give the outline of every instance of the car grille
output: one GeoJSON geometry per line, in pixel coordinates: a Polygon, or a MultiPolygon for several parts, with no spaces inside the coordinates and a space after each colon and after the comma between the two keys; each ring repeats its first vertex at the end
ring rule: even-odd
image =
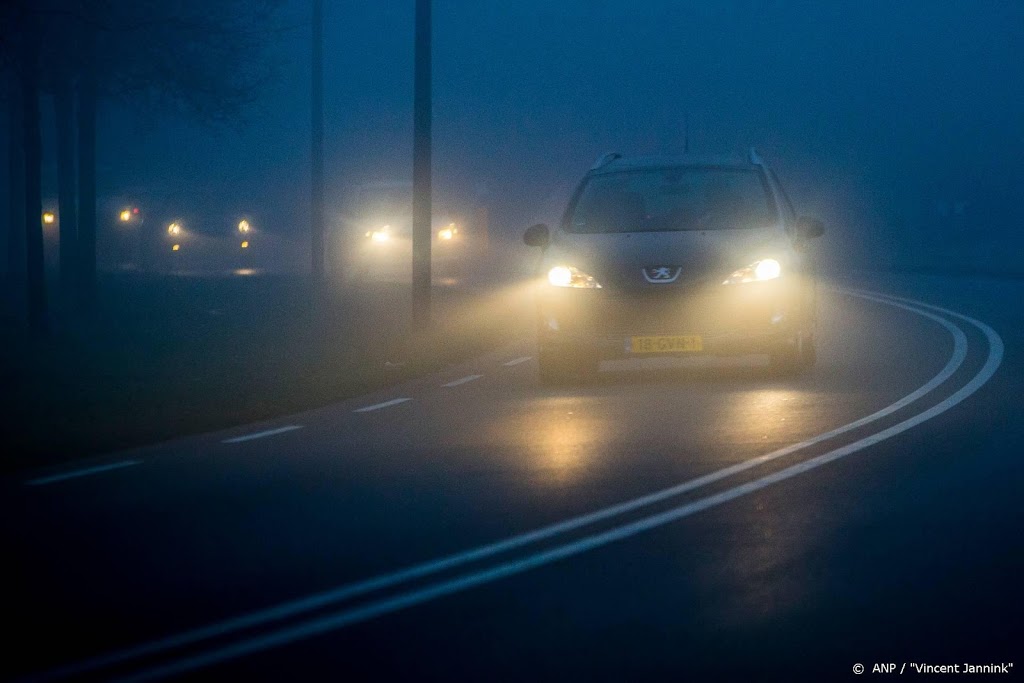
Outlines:
{"type": "Polygon", "coordinates": [[[777,287],[716,287],[703,283],[688,283],[681,286],[649,287],[631,290],[613,289],[582,291],[551,291],[541,307],[543,313],[558,324],[563,332],[602,337],[637,335],[679,335],[698,334],[711,336],[732,333],[749,333],[769,326],[773,315],[784,308],[777,287]]]}
{"type": "Polygon", "coordinates": [[[664,293],[647,293],[641,296],[614,295],[595,300],[582,324],[593,332],[612,335],[647,334],[684,334],[696,332],[711,332],[718,327],[722,310],[717,298],[706,295],[682,294],[678,292],[664,293]]]}

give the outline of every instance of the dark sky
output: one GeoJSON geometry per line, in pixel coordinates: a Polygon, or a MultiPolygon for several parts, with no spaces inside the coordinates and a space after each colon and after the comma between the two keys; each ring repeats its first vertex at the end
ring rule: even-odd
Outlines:
{"type": "MultiPolygon", "coordinates": [[[[797,203],[829,220],[849,241],[873,246],[895,230],[913,230],[958,202],[990,230],[1000,231],[1014,199],[1024,143],[1024,3],[1018,1],[774,2],[651,0],[518,0],[506,2],[434,0],[435,196],[438,202],[488,200],[497,226],[512,233],[536,216],[548,215],[597,155],[613,149],[627,154],[681,151],[684,118],[688,113],[694,152],[739,152],[755,144],[789,183],[797,203]]],[[[211,131],[171,116],[144,119],[108,109],[100,143],[107,190],[131,186],[174,188],[175,201],[250,207],[279,232],[302,230],[306,215],[309,112],[308,33],[302,28],[267,37],[277,79],[233,130],[211,131]]],[[[327,167],[333,217],[344,211],[345,192],[359,182],[410,178],[413,1],[327,0],[326,53],[327,167]]],[[[292,26],[305,20],[309,2],[289,2],[278,20],[292,26]]]]}

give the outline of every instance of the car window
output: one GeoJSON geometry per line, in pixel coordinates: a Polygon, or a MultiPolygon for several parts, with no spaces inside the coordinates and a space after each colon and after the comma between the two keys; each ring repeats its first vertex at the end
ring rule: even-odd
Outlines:
{"type": "Polygon", "coordinates": [[[761,174],[757,170],[714,167],[671,167],[618,172],[594,176],[586,181],[567,217],[566,230],[576,233],[604,233],[736,229],[759,227],[775,222],[774,202],[761,174]]]}
{"type": "Polygon", "coordinates": [[[359,217],[359,221],[355,229],[359,232],[369,229],[379,229],[386,224],[393,235],[411,234],[412,197],[410,188],[364,188],[358,195],[353,208],[359,217]]]}

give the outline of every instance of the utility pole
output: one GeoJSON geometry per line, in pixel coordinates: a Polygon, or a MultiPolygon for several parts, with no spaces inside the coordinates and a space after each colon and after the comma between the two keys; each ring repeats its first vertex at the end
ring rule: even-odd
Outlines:
{"type": "Polygon", "coordinates": [[[95,303],[97,274],[96,259],[97,222],[96,207],[96,120],[97,106],[96,39],[95,29],[87,23],[82,26],[82,55],[80,61],[80,79],[78,91],[78,110],[77,114],[78,136],[78,264],[79,300],[87,309],[95,303]]]}
{"type": "Polygon", "coordinates": [[[317,287],[321,286],[324,273],[324,128],[323,115],[323,0],[313,0],[312,37],[311,102],[312,106],[311,127],[311,236],[312,276],[317,287]]]}
{"type": "Polygon", "coordinates": [[[62,68],[56,79],[54,97],[58,163],[59,269],[60,276],[59,284],[66,301],[70,301],[75,288],[76,261],[78,260],[78,242],[75,159],[74,114],[74,97],[72,80],[68,71],[62,68]]]}
{"type": "Polygon", "coordinates": [[[432,231],[431,126],[432,118],[431,69],[431,0],[415,0],[414,90],[413,194],[412,307],[413,327],[421,332],[431,325],[431,253],[432,231]]]}

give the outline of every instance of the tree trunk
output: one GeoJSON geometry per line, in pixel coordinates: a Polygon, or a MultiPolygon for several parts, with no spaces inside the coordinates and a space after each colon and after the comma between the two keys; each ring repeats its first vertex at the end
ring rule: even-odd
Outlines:
{"type": "Polygon", "coordinates": [[[26,259],[25,246],[25,167],[23,113],[20,92],[22,86],[15,71],[10,71],[9,126],[9,229],[7,237],[7,259],[6,268],[11,284],[17,283],[16,288],[20,294],[23,285],[22,278],[25,272],[26,259]]]}
{"type": "Polygon", "coordinates": [[[41,122],[39,98],[39,70],[38,33],[29,26],[22,36],[21,91],[23,123],[25,191],[24,195],[26,250],[28,320],[31,331],[45,334],[47,327],[44,251],[43,242],[41,183],[41,122]]]}
{"type": "Polygon", "coordinates": [[[74,141],[74,108],[71,82],[66,74],[61,74],[56,81],[54,99],[57,151],[60,288],[66,296],[74,290],[74,275],[78,252],[77,235],[77,211],[75,195],[74,141]]]}
{"type": "Polygon", "coordinates": [[[94,303],[96,292],[96,239],[97,227],[96,204],[96,108],[97,96],[95,54],[95,31],[86,25],[83,29],[80,68],[81,77],[78,92],[78,161],[79,165],[78,184],[79,205],[78,226],[78,282],[80,303],[87,307],[94,303]]]}

